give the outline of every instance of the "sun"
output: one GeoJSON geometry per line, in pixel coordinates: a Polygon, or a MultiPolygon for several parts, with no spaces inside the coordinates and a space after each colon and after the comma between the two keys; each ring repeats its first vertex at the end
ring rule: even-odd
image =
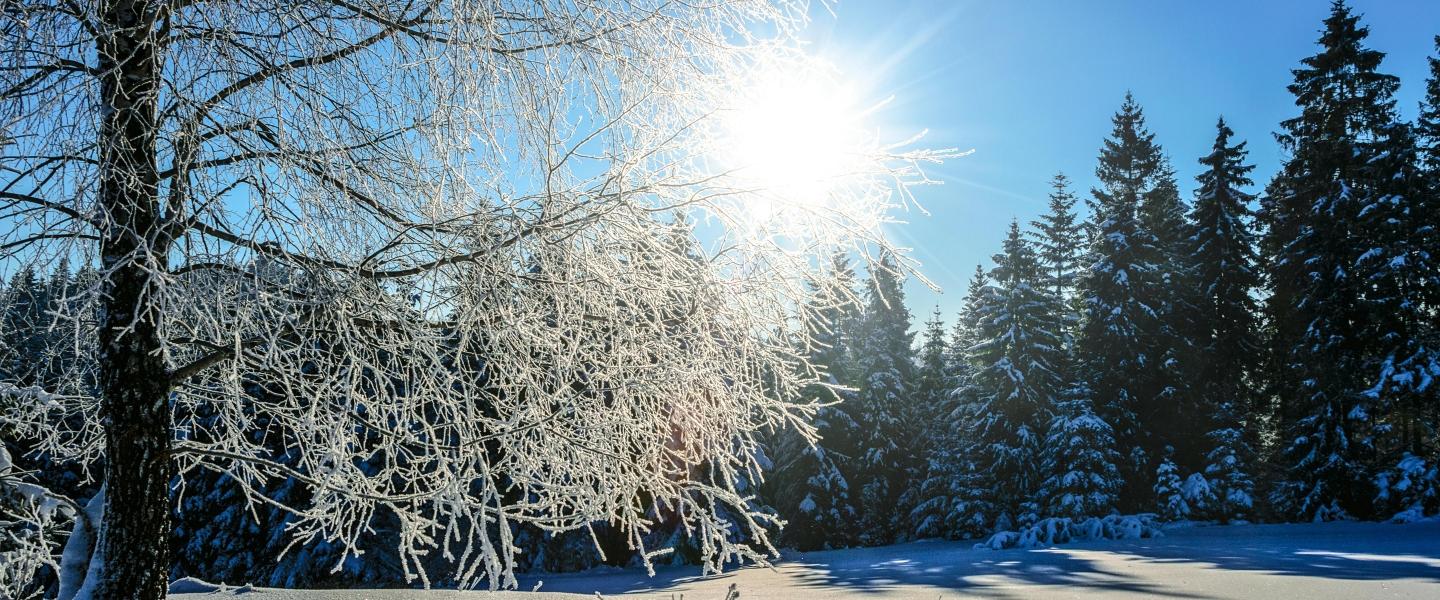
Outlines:
{"type": "Polygon", "coordinates": [[[722,115],[721,152],[724,163],[755,192],[748,201],[750,210],[764,216],[773,216],[787,206],[815,207],[829,201],[833,193],[863,160],[866,137],[861,123],[864,111],[856,109],[854,92],[829,72],[814,69],[796,70],[771,69],[757,77],[738,94],[733,107],[722,115]]]}

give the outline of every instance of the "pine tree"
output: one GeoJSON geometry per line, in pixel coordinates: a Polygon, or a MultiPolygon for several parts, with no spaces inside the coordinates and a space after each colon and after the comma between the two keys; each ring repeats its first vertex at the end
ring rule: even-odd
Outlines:
{"type": "Polygon", "coordinates": [[[1040,465],[1045,429],[1062,383],[1057,358],[1063,351],[1062,324],[1056,300],[1043,289],[1043,277],[1036,254],[1013,221],[1001,253],[994,256],[995,265],[990,274],[992,285],[986,289],[977,312],[976,331],[978,342],[970,351],[970,362],[977,366],[967,392],[975,398],[973,417],[969,421],[969,438],[976,467],[982,475],[986,492],[1002,523],[1007,516],[1023,523],[1029,514],[1031,519],[1042,508],[1034,504],[1043,480],[1040,465]]]}
{"type": "Polygon", "coordinates": [[[1146,452],[1152,456],[1165,447],[1173,448],[1176,463],[1185,468],[1199,468],[1205,451],[1203,438],[1189,433],[1191,424],[1205,420],[1206,412],[1198,403],[1193,393],[1196,340],[1194,319],[1197,289],[1193,260],[1188,242],[1187,205],[1182,201],[1174,169],[1168,158],[1162,156],[1153,180],[1153,187],[1142,196],[1138,212],[1142,229],[1155,241],[1154,252],[1146,261],[1155,268],[1152,277],[1141,280],[1142,285],[1136,292],[1156,310],[1155,328],[1148,334],[1153,370],[1153,397],[1142,403],[1138,416],[1147,433],[1146,452]]]}
{"type": "Polygon", "coordinates": [[[1076,293],[1076,288],[1084,263],[1086,241],[1083,223],[1076,214],[1075,207],[1078,199],[1070,190],[1070,180],[1062,173],[1057,173],[1051,180],[1052,191],[1049,195],[1048,212],[1030,224],[1034,230],[1031,234],[1044,274],[1045,286],[1051,295],[1063,301],[1067,308],[1067,329],[1077,326],[1083,306],[1076,293]]]}
{"type": "Polygon", "coordinates": [[[5,311],[0,322],[0,335],[3,335],[6,353],[0,366],[0,378],[22,387],[44,384],[45,367],[49,362],[50,349],[47,334],[52,318],[50,314],[50,288],[32,265],[26,265],[17,271],[11,278],[5,290],[6,298],[4,303],[5,311]]]}
{"type": "Polygon", "coordinates": [[[1219,424],[1206,435],[1212,447],[1206,458],[1205,476],[1214,492],[1214,503],[1211,508],[1211,514],[1223,522],[1247,519],[1254,508],[1253,492],[1254,484],[1249,471],[1252,453],[1243,430],[1234,424],[1241,422],[1242,417],[1236,413],[1234,403],[1225,403],[1218,407],[1214,419],[1219,424]]]}
{"type": "MultiPolygon", "coordinates": [[[[1366,340],[1370,387],[1365,393],[1374,409],[1376,462],[1372,470],[1391,469],[1407,456],[1433,456],[1437,448],[1434,414],[1440,403],[1440,387],[1433,383],[1440,370],[1440,341],[1437,337],[1436,307],[1440,305],[1440,258],[1433,251],[1440,203],[1435,200],[1433,181],[1427,181],[1421,169],[1417,142],[1411,125],[1396,122],[1385,130],[1378,141],[1375,157],[1366,164],[1373,185],[1358,216],[1357,228],[1360,239],[1369,245],[1354,266],[1365,283],[1366,340]]],[[[1407,507],[1381,505],[1388,512],[1407,507]]]]}
{"type": "Polygon", "coordinates": [[[847,371],[850,351],[847,346],[859,314],[854,289],[854,272],[847,257],[838,254],[833,257],[825,278],[809,281],[812,299],[805,309],[808,346],[801,348],[811,362],[828,372],[827,385],[810,390],[809,395],[829,404],[817,410],[813,424],[820,439],[813,445],[792,430],[781,431],[772,443],[773,472],[767,476],[763,494],[787,521],[782,540],[787,545],[803,550],[848,546],[855,541],[853,532],[856,510],[842,465],[848,458],[857,455],[857,424],[847,411],[855,406],[855,394],[842,386],[851,386],[847,371]]]}
{"type": "Polygon", "coordinates": [[[1083,382],[1078,382],[1066,389],[1048,426],[1041,469],[1047,475],[1040,496],[1044,500],[1047,515],[1077,519],[1109,515],[1116,507],[1122,482],[1118,466],[1121,458],[1116,451],[1112,428],[1094,411],[1090,391],[1083,382]]]}
{"type": "Polygon", "coordinates": [[[1196,177],[1200,185],[1190,217],[1191,236],[1188,243],[1196,270],[1196,297],[1194,319],[1197,346],[1194,366],[1196,395],[1212,419],[1204,472],[1215,489],[1219,504],[1214,511],[1222,520],[1243,519],[1253,507],[1250,468],[1253,463],[1251,441],[1257,428],[1246,420],[1246,415],[1258,415],[1256,381],[1261,343],[1258,334],[1258,306],[1254,295],[1260,281],[1256,263],[1256,238],[1249,222],[1253,219],[1248,204],[1252,197],[1241,189],[1253,184],[1247,175],[1255,167],[1245,164],[1245,142],[1231,145],[1232,132],[1222,117],[1217,123],[1217,136],[1211,153],[1199,161],[1207,169],[1196,177]]]}
{"type": "Polygon", "coordinates": [[[1374,143],[1395,120],[1393,95],[1399,80],[1378,70],[1384,54],[1363,46],[1369,32],[1343,2],[1334,2],[1319,41],[1321,52],[1302,61],[1289,88],[1301,110],[1300,116],[1284,121],[1277,139],[1291,156],[1268,189],[1268,197],[1261,208],[1266,229],[1263,250],[1272,254],[1268,267],[1273,285],[1269,305],[1277,377],[1271,389],[1280,398],[1279,414],[1286,474],[1273,493],[1280,512],[1304,520],[1368,514],[1372,495],[1367,464],[1373,455],[1374,401],[1368,394],[1366,329],[1373,318],[1364,300],[1368,283],[1355,265],[1370,246],[1359,226],[1360,215],[1375,188],[1376,173],[1367,166],[1376,155],[1374,143]]]}
{"type": "Polygon", "coordinates": [[[1188,520],[1191,515],[1191,508],[1186,499],[1178,467],[1173,460],[1173,449],[1167,447],[1164,455],[1156,470],[1154,489],[1156,512],[1163,521],[1177,521],[1188,520]]]}
{"type": "Polygon", "coordinates": [[[912,404],[910,429],[918,434],[911,449],[919,456],[928,456],[932,444],[948,411],[948,399],[952,391],[947,366],[947,358],[950,353],[940,309],[936,305],[930,319],[926,321],[919,353],[912,404]]]}
{"type": "Polygon", "coordinates": [[[982,489],[981,474],[977,471],[967,443],[967,432],[974,404],[968,385],[974,372],[967,352],[975,343],[975,325],[979,308],[988,283],[984,270],[978,265],[969,285],[963,308],[952,328],[943,356],[946,388],[928,444],[924,476],[916,487],[917,492],[910,518],[916,538],[943,537],[954,539],[981,535],[987,530],[990,511],[978,493],[982,489]]]}
{"type": "Polygon", "coordinates": [[[1420,145],[1420,150],[1424,168],[1431,177],[1432,187],[1440,185],[1435,183],[1435,175],[1440,173],[1440,35],[1436,35],[1434,42],[1438,54],[1428,59],[1430,73],[1426,83],[1426,92],[1420,106],[1420,112],[1416,127],[1420,145]]]}
{"type": "Polygon", "coordinates": [[[1096,411],[1113,427],[1117,448],[1123,458],[1120,467],[1125,487],[1121,496],[1123,510],[1133,510],[1148,504],[1151,454],[1147,449],[1150,438],[1138,419],[1164,391],[1156,345],[1160,306],[1153,294],[1160,271],[1153,262],[1160,252],[1156,238],[1142,226],[1138,212],[1142,198],[1153,192],[1162,161],[1160,149],[1146,128],[1141,107],[1127,94],[1124,104],[1114,117],[1112,134],[1104,143],[1096,173],[1103,187],[1092,190],[1092,265],[1082,276],[1080,288],[1087,312],[1077,343],[1081,372],[1086,379],[1096,411]]]}
{"type": "Polygon", "coordinates": [[[887,253],[871,266],[866,306],[857,353],[857,372],[860,376],[858,396],[853,413],[859,426],[858,449],[861,453],[852,458],[851,481],[858,493],[860,542],[868,545],[883,544],[894,540],[900,531],[901,516],[910,514],[900,506],[899,500],[909,486],[916,462],[908,447],[910,421],[905,417],[912,397],[914,365],[909,311],[905,306],[899,268],[894,257],[887,253]]]}

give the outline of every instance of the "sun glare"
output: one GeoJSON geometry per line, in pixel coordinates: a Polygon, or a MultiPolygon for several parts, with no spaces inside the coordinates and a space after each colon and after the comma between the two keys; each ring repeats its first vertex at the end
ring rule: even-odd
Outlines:
{"type": "Polygon", "coordinates": [[[758,189],[747,208],[759,216],[774,216],[780,207],[787,205],[812,206],[825,203],[841,179],[853,172],[863,153],[861,121],[862,111],[855,109],[853,92],[830,77],[821,74],[772,72],[757,78],[733,109],[724,114],[722,138],[724,161],[747,183],[758,189]]]}

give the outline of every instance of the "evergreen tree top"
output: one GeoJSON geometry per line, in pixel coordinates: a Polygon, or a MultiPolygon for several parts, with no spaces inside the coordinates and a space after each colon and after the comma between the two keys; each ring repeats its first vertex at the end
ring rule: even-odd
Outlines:
{"type": "Polygon", "coordinates": [[[948,347],[945,337],[944,325],[940,308],[937,304],[925,324],[924,340],[921,351],[921,363],[927,368],[933,367],[937,369],[943,368],[944,356],[948,347]]]}
{"type": "Polygon", "coordinates": [[[1052,177],[1051,182],[1052,191],[1048,195],[1048,212],[1030,223],[1036,231],[1036,237],[1041,239],[1041,245],[1046,244],[1045,240],[1072,239],[1079,244],[1080,235],[1077,224],[1078,218],[1073,209],[1079,198],[1070,190],[1070,179],[1061,171],[1052,177]]]}
{"type": "Polygon", "coordinates": [[[1302,112],[1299,116],[1282,122],[1285,133],[1276,135],[1282,146],[1295,150],[1301,138],[1313,138],[1333,143],[1347,143],[1352,139],[1368,140],[1374,131],[1395,119],[1393,95],[1399,85],[1398,77],[1377,71],[1386,54],[1363,45],[1370,32],[1344,2],[1338,0],[1332,4],[1331,14],[1324,22],[1325,27],[1317,41],[1321,48],[1321,52],[1302,60],[1303,67],[1292,70],[1295,82],[1288,86],[1302,112]]]}
{"type": "Polygon", "coordinates": [[[1160,147],[1154,142],[1154,134],[1148,131],[1142,109],[1131,93],[1127,92],[1121,108],[1112,118],[1112,133],[1103,143],[1095,175],[1104,184],[1105,190],[1096,190],[1095,194],[1103,204],[1125,203],[1130,204],[1138,202],[1140,194],[1149,187],[1150,180],[1161,165],[1162,157],[1160,147]]]}
{"type": "Polygon", "coordinates": [[[1428,59],[1430,75],[1427,79],[1425,96],[1421,103],[1416,133],[1421,137],[1421,151],[1425,158],[1425,165],[1431,172],[1440,172],[1440,35],[1436,35],[1434,41],[1437,54],[1428,59]]]}
{"type": "Polygon", "coordinates": [[[1002,251],[992,257],[995,264],[990,276],[996,283],[1007,288],[1020,284],[1036,281],[1039,275],[1039,263],[1031,244],[1022,233],[1016,220],[1012,219],[1007,236],[1002,243],[1002,251]]]}
{"type": "Polygon", "coordinates": [[[1198,160],[1208,168],[1196,177],[1200,187],[1196,195],[1200,197],[1208,197],[1223,189],[1233,190],[1254,184],[1248,176],[1255,166],[1244,164],[1248,154],[1245,140],[1231,146],[1230,140],[1234,133],[1222,116],[1216,121],[1217,134],[1211,153],[1198,160]]]}

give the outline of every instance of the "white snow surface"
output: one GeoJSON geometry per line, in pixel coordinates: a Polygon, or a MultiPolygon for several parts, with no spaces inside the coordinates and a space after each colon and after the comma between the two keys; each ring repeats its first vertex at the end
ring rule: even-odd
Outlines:
{"type": "Polygon", "coordinates": [[[1312,600],[1367,598],[1440,598],[1440,520],[1404,525],[1348,522],[1281,525],[1191,526],[1171,529],[1161,538],[1086,542],[1040,549],[998,551],[973,548],[974,541],[926,541],[876,548],[789,554],[772,569],[748,567],[704,578],[696,568],[659,568],[652,579],[641,570],[604,569],[582,573],[523,577],[520,589],[532,589],[538,579],[544,582],[540,592],[479,592],[384,590],[295,591],[269,589],[170,595],[178,600],[210,600],[232,597],[248,600],[570,600],[604,598],[723,600],[730,585],[735,584],[742,600],[824,599],[948,600],[974,597],[1028,599],[1075,598],[1301,598],[1312,600]]]}

